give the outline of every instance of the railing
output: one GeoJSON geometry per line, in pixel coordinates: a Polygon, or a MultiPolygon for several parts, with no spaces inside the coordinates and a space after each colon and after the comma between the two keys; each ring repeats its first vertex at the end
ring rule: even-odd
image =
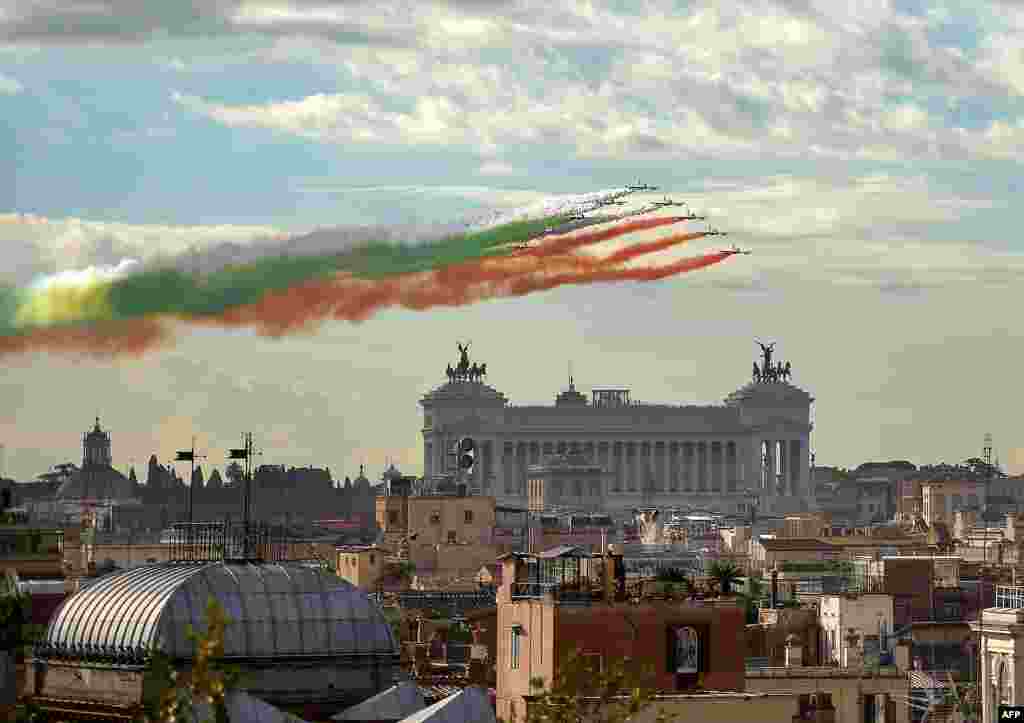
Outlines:
{"type": "Polygon", "coordinates": [[[225,521],[209,523],[179,523],[172,525],[168,541],[170,561],[183,562],[189,561],[204,562],[230,560],[245,560],[266,562],[291,560],[295,551],[283,527],[257,523],[245,523],[225,521]]]}
{"type": "Polygon", "coordinates": [[[518,582],[512,584],[512,599],[539,599],[549,596],[562,603],[576,603],[585,604],[602,597],[600,591],[596,591],[587,586],[566,585],[558,582],[518,582]]]}
{"type": "Polygon", "coordinates": [[[478,591],[402,591],[396,594],[401,607],[408,609],[431,609],[446,608],[454,610],[469,610],[488,607],[496,605],[496,596],[494,590],[482,590],[478,591]]]}
{"type": "Polygon", "coordinates": [[[1024,587],[1016,586],[997,586],[995,588],[995,607],[1001,608],[1024,609],[1024,587]]]}

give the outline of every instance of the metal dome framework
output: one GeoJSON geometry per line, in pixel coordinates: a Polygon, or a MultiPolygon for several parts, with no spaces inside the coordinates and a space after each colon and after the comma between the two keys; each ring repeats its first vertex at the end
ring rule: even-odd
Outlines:
{"type": "Polygon", "coordinates": [[[197,632],[206,632],[206,605],[211,596],[223,606],[229,619],[224,638],[224,660],[261,661],[344,659],[355,666],[398,663],[398,647],[392,631],[379,608],[360,589],[322,569],[293,563],[180,562],[151,565],[109,575],[67,599],[50,622],[44,640],[36,649],[37,658],[103,662],[110,665],[145,666],[156,649],[179,661],[192,659],[195,645],[187,636],[189,626],[197,632]]]}

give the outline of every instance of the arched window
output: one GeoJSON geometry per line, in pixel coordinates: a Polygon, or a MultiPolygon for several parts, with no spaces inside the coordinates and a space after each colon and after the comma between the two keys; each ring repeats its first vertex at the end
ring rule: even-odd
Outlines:
{"type": "Polygon", "coordinates": [[[688,626],[679,626],[674,629],[674,671],[678,674],[691,674],[699,672],[701,656],[699,635],[695,628],[688,626]]]}

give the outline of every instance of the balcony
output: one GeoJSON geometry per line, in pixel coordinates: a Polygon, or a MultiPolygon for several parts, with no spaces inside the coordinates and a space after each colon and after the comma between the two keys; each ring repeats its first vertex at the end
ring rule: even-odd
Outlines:
{"type": "Polygon", "coordinates": [[[997,586],[995,588],[995,608],[1024,609],[1024,587],[1018,586],[997,586]]]}

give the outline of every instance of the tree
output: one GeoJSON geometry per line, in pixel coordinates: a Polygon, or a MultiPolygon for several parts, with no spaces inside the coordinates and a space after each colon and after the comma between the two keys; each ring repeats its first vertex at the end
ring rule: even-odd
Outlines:
{"type": "Polygon", "coordinates": [[[731,585],[741,577],[741,572],[736,563],[730,560],[717,560],[712,562],[708,569],[708,573],[711,578],[717,581],[722,595],[726,596],[731,594],[731,585]]]}
{"type": "MultiPolygon", "coordinates": [[[[543,678],[532,678],[530,684],[535,693],[530,696],[525,723],[625,723],[634,715],[655,703],[657,691],[653,671],[650,666],[642,666],[629,659],[605,659],[606,665],[594,665],[594,656],[583,655],[577,647],[564,657],[553,686],[548,687],[543,678]]],[[[660,709],[655,721],[663,723],[670,719],[660,709]]],[[[517,716],[513,715],[511,723],[517,723],[517,716]]]]}
{"type": "Polygon", "coordinates": [[[764,581],[759,577],[751,576],[747,578],[747,587],[745,592],[740,595],[744,602],[746,621],[747,624],[757,624],[759,606],[764,594],[764,581]]]}
{"type": "Polygon", "coordinates": [[[142,723],[191,723],[194,719],[194,706],[196,702],[209,704],[214,712],[214,721],[207,723],[228,723],[226,695],[239,684],[241,674],[237,667],[223,664],[224,648],[224,633],[229,620],[222,606],[211,595],[207,605],[207,633],[198,635],[189,625],[187,635],[195,644],[195,653],[189,669],[178,672],[169,656],[159,651],[154,651],[150,658],[150,675],[153,681],[146,700],[142,723]]]}

